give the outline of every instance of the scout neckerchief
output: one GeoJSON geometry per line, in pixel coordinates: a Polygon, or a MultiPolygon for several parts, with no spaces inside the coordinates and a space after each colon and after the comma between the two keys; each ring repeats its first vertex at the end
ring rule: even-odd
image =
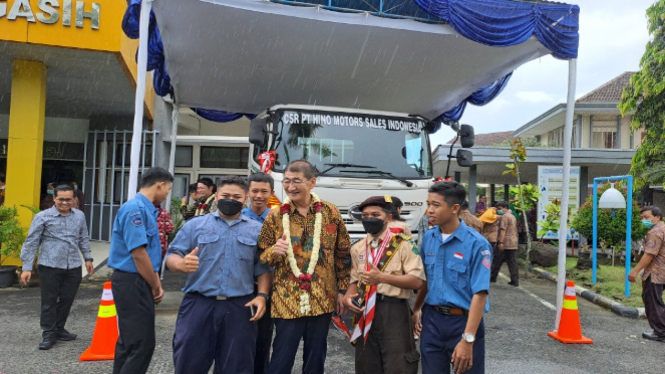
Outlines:
{"type": "Polygon", "coordinates": [[[198,216],[204,214],[209,205],[214,198],[216,196],[213,194],[203,202],[199,204],[197,204],[195,214],[195,216],[198,216]]]}
{"type": "MultiPolygon", "coordinates": [[[[365,344],[368,337],[368,334],[374,317],[376,300],[376,293],[377,285],[370,286],[367,284],[365,294],[365,301],[366,299],[364,314],[360,317],[350,341],[356,340],[361,334],[363,335],[365,344]]],[[[365,241],[365,254],[366,258],[365,269],[368,273],[371,268],[370,264],[377,268],[383,259],[383,258],[389,243],[391,240],[393,235],[390,230],[386,230],[386,233],[380,246],[378,249],[371,248],[368,244],[367,237],[365,241]]],[[[383,268],[388,262],[384,260],[383,268]]]]}

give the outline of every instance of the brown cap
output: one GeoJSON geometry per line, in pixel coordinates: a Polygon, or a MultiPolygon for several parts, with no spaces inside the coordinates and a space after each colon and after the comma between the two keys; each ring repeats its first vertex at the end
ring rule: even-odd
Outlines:
{"type": "Polygon", "coordinates": [[[389,210],[393,210],[393,204],[392,200],[390,196],[374,196],[368,198],[359,205],[359,210],[362,211],[365,207],[370,206],[378,206],[389,210]]]}

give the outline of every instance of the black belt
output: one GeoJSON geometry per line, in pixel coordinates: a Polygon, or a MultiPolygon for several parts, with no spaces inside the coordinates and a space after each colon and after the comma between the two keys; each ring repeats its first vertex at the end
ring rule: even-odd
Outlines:
{"type": "Polygon", "coordinates": [[[395,297],[387,296],[382,294],[378,294],[377,292],[376,296],[378,301],[383,301],[391,303],[403,303],[408,301],[405,299],[395,297]]]}
{"type": "Polygon", "coordinates": [[[441,306],[432,306],[433,309],[439,313],[443,315],[468,315],[469,313],[468,311],[460,308],[455,307],[441,306]]]}
{"type": "Polygon", "coordinates": [[[202,294],[198,292],[189,292],[187,293],[196,296],[210,299],[221,300],[231,300],[250,297],[253,295],[251,294],[250,294],[242,296],[231,297],[219,295],[213,296],[207,296],[202,294]]]}

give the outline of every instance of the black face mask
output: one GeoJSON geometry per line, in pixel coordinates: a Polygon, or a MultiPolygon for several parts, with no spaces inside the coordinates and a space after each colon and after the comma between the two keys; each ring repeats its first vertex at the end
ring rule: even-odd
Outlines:
{"type": "Polygon", "coordinates": [[[241,211],[243,207],[242,203],[236,200],[232,199],[219,199],[218,202],[218,210],[225,215],[229,216],[233,216],[241,211]]]}
{"type": "Polygon", "coordinates": [[[366,232],[371,235],[375,235],[381,232],[381,231],[384,227],[385,223],[385,221],[378,218],[370,217],[366,218],[362,218],[362,224],[366,232]]]}

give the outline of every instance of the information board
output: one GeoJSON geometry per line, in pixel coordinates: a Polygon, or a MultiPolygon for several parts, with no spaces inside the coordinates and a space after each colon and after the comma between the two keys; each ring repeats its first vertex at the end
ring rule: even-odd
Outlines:
{"type": "MultiPolygon", "coordinates": [[[[545,207],[556,199],[561,201],[563,189],[563,166],[538,166],[538,181],[539,193],[542,195],[538,202],[537,212],[539,221],[545,220],[547,213],[545,207]]],[[[580,183],[580,166],[571,166],[570,171],[570,180],[567,187],[569,192],[569,211],[571,216],[576,213],[580,205],[579,199],[580,183]]],[[[546,239],[558,239],[558,234],[549,231],[543,238],[546,239]]],[[[569,227],[568,239],[578,240],[578,234],[575,232],[571,235],[569,227]]],[[[540,230],[540,225],[537,229],[540,230]]]]}

